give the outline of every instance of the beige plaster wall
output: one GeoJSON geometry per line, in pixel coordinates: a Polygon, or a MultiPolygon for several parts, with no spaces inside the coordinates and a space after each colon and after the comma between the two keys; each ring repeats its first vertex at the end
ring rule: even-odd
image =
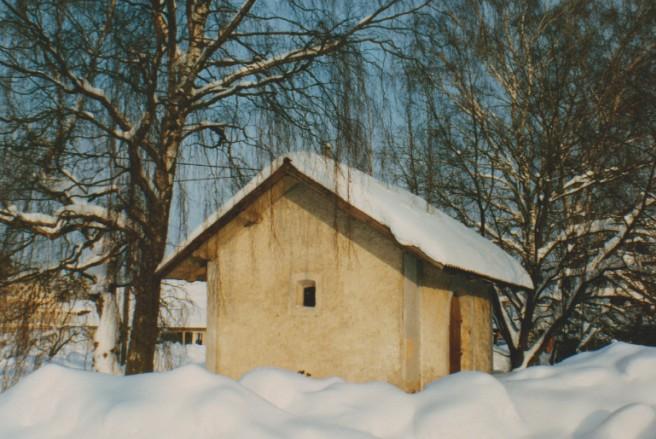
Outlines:
{"type": "Polygon", "coordinates": [[[442,271],[426,263],[422,263],[421,275],[421,336],[422,340],[421,359],[421,388],[439,378],[449,374],[449,335],[450,301],[453,294],[450,289],[454,279],[442,271]]]}
{"type": "Polygon", "coordinates": [[[422,298],[420,285],[421,279],[421,263],[413,254],[405,253],[403,259],[403,272],[404,276],[403,291],[403,307],[402,348],[402,377],[404,390],[414,392],[421,389],[422,346],[421,321],[422,298]]]}
{"type": "Polygon", "coordinates": [[[209,306],[208,327],[217,328],[208,330],[207,363],[209,369],[237,378],[254,367],[270,366],[304,371],[316,377],[336,375],[352,381],[384,380],[402,387],[402,312],[403,300],[402,249],[391,240],[372,228],[342,213],[330,199],[299,183],[280,198],[264,195],[220,233],[214,245],[217,257],[208,265],[209,306]],[[297,303],[297,283],[304,279],[315,280],[317,288],[317,307],[305,308],[297,303]]]}

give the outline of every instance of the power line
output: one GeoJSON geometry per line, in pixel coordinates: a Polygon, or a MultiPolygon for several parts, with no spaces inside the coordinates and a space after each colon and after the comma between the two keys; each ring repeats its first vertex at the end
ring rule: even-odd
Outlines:
{"type": "MultiPolygon", "coordinates": [[[[176,164],[187,166],[206,167],[220,169],[232,169],[237,168],[233,166],[227,165],[220,165],[204,164],[184,162],[179,162],[176,164]]],[[[246,167],[236,167],[238,168],[242,170],[259,171],[259,169],[258,168],[246,167]]]]}
{"type": "Polygon", "coordinates": [[[179,179],[175,181],[179,183],[181,182],[185,182],[206,181],[212,181],[226,179],[232,179],[237,177],[227,176],[218,176],[214,177],[193,178],[182,179],[179,179]]]}
{"type": "MultiPolygon", "coordinates": [[[[204,163],[200,163],[184,162],[178,161],[175,165],[189,166],[202,167],[218,169],[233,169],[237,168],[243,170],[255,171],[257,172],[261,170],[258,168],[249,167],[245,166],[237,167],[229,165],[217,165],[204,163]]],[[[143,161],[151,163],[155,163],[155,161],[149,158],[142,158],[142,162],[143,161]]],[[[129,160],[128,157],[119,156],[118,159],[125,160],[129,160]]]]}

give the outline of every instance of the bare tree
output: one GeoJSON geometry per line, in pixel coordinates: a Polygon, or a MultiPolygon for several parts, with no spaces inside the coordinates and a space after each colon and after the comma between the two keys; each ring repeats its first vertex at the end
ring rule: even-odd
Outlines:
{"type": "Polygon", "coordinates": [[[395,170],[408,187],[447,210],[522,260],[536,287],[529,292],[500,287],[494,304],[496,325],[509,347],[513,368],[529,365],[573,321],[585,322],[587,330],[600,329],[600,314],[621,312],[614,297],[654,304],[653,290],[645,283],[649,276],[645,263],[654,253],[654,172],[656,164],[654,76],[656,69],[656,9],[651,1],[603,2],[579,0],[558,2],[532,2],[456,1],[435,7],[433,17],[417,21],[418,31],[409,52],[418,54],[415,61],[404,64],[402,103],[406,110],[405,124],[397,124],[406,137],[390,136],[389,161],[403,164],[395,170]]]}
{"type": "MultiPolygon", "coordinates": [[[[155,270],[165,252],[176,174],[183,151],[188,148],[220,150],[232,170],[239,168],[239,145],[253,135],[248,110],[267,96],[282,92],[311,96],[317,79],[312,72],[321,57],[360,43],[378,44],[390,40],[389,30],[404,17],[423,7],[425,2],[397,0],[371,2],[353,7],[336,1],[330,9],[322,2],[259,2],[248,0],[238,3],[203,0],[134,2],[2,1],[0,60],[8,105],[0,116],[7,126],[6,137],[44,160],[37,190],[48,197],[46,216],[31,199],[24,207],[6,203],[0,206],[0,220],[49,238],[62,238],[74,243],[75,261],[83,261],[83,254],[112,230],[124,233],[133,263],[129,278],[136,298],[126,373],[152,371],[160,292],[155,270]],[[118,154],[107,153],[113,143],[118,154]],[[67,238],[73,231],[81,235],[74,239],[67,238]],[[120,210],[111,208],[114,197],[120,210]],[[105,171],[111,168],[118,171],[112,176],[105,171]]],[[[104,252],[83,265],[99,265],[111,257],[104,252]]],[[[294,121],[293,109],[285,116],[294,121]]],[[[76,270],[85,268],[76,262],[76,270]]]]}

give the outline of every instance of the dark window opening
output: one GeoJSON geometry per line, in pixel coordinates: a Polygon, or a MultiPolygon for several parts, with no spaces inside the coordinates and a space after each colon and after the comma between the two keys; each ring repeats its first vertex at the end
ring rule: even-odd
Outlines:
{"type": "Polygon", "coordinates": [[[180,343],[180,345],[183,341],[183,334],[179,332],[173,332],[165,331],[161,333],[160,338],[160,342],[176,343],[180,343]]]}
{"type": "Polygon", "coordinates": [[[303,306],[306,307],[315,307],[316,305],[316,287],[314,286],[307,286],[303,288],[303,306]]]}

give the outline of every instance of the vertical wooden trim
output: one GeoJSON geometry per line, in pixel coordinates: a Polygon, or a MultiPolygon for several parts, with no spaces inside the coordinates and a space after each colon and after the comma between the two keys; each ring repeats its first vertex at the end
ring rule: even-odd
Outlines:
{"type": "Polygon", "coordinates": [[[492,299],[491,295],[495,293],[491,285],[485,282],[479,282],[478,287],[483,294],[483,301],[481,304],[483,314],[479,317],[487,322],[487,323],[485,328],[482,329],[486,332],[481,335],[481,340],[486,344],[480,347],[482,354],[483,354],[480,366],[480,370],[488,372],[493,372],[493,348],[494,344],[493,329],[492,304],[492,299]]]}
{"type": "Polygon", "coordinates": [[[218,332],[219,298],[219,286],[218,259],[216,258],[207,262],[207,321],[206,335],[204,339],[204,344],[206,347],[206,366],[208,370],[215,372],[219,372],[218,332]]]}
{"type": "Polygon", "coordinates": [[[402,373],[403,383],[406,391],[413,392],[417,391],[421,389],[420,356],[421,349],[420,330],[420,290],[418,284],[418,279],[419,273],[418,266],[419,262],[415,255],[405,252],[403,258],[403,272],[404,276],[403,291],[404,295],[403,308],[403,326],[402,373]]]}
{"type": "Polygon", "coordinates": [[[462,348],[462,340],[461,336],[462,320],[459,297],[454,292],[451,298],[449,328],[449,362],[450,366],[449,373],[459,372],[461,370],[462,348]]]}

